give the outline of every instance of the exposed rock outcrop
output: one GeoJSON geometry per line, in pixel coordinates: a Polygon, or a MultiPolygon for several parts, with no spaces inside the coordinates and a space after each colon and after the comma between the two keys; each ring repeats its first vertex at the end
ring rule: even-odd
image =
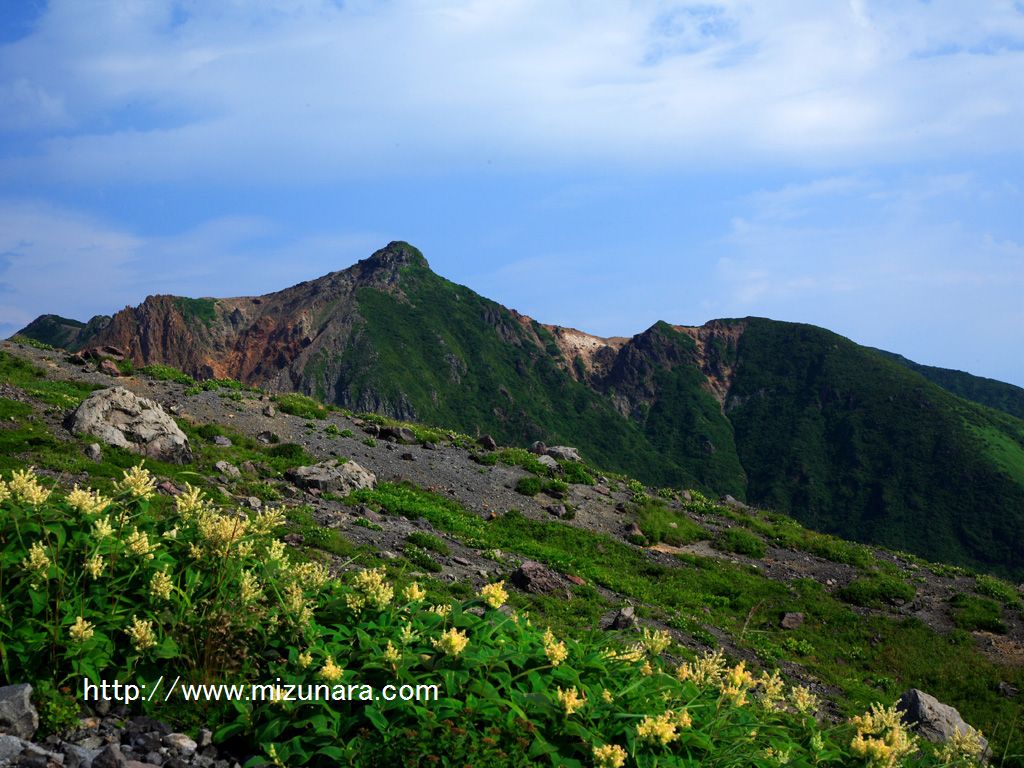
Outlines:
{"type": "Polygon", "coordinates": [[[286,478],[301,488],[336,493],[348,493],[356,490],[375,487],[377,481],[375,474],[353,461],[340,463],[334,459],[314,465],[301,467],[289,470],[286,474],[286,478]]]}
{"type": "Polygon", "coordinates": [[[93,392],[67,418],[67,429],[78,435],[91,435],[110,445],[116,446],[143,456],[172,463],[190,463],[193,457],[187,437],[172,418],[154,401],[139,397],[124,387],[114,387],[93,392]]]}
{"type": "MultiPolygon", "coordinates": [[[[903,713],[903,719],[913,730],[924,738],[935,743],[945,743],[956,733],[966,733],[974,729],[963,720],[958,710],[941,702],[934,697],[918,689],[910,689],[901,696],[896,708],[903,713]]],[[[982,737],[980,741],[982,746],[982,755],[988,751],[988,741],[982,737]]]]}

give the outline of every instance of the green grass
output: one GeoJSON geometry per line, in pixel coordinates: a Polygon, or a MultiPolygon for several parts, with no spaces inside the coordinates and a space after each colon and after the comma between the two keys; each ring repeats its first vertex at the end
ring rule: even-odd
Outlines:
{"type": "Polygon", "coordinates": [[[443,540],[436,536],[425,532],[418,532],[409,533],[406,537],[406,541],[424,550],[431,551],[446,556],[450,554],[450,547],[443,540]]]}
{"type": "Polygon", "coordinates": [[[725,551],[740,554],[757,559],[764,557],[766,548],[762,539],[749,531],[736,527],[724,529],[715,540],[715,546],[725,551]]]}
{"type": "Polygon", "coordinates": [[[70,409],[75,407],[89,394],[100,386],[52,379],[44,370],[19,357],[0,351],[0,380],[22,389],[29,395],[45,403],[61,409],[70,409]]]}
{"type": "Polygon", "coordinates": [[[856,605],[867,607],[883,607],[891,605],[899,601],[905,602],[913,599],[916,593],[915,588],[898,577],[884,574],[876,574],[856,579],[840,591],[840,596],[846,601],[856,605]]]}
{"type": "Polygon", "coordinates": [[[193,324],[197,322],[209,328],[216,318],[216,301],[209,298],[197,299],[182,297],[174,297],[173,302],[187,324],[193,324]]]}
{"type": "Polygon", "coordinates": [[[290,393],[275,396],[275,401],[279,410],[284,413],[307,419],[325,419],[328,412],[327,407],[310,397],[297,393],[290,393]]]}
{"type": "Polygon", "coordinates": [[[192,377],[179,369],[172,366],[160,364],[149,364],[138,369],[139,373],[156,380],[166,381],[170,381],[184,384],[188,386],[194,386],[196,382],[192,377]]]}
{"type": "Polygon", "coordinates": [[[950,602],[954,623],[958,628],[970,631],[981,630],[1000,634],[1004,634],[1007,628],[1003,620],[1001,605],[993,600],[962,594],[958,594],[950,602]]]}
{"type": "Polygon", "coordinates": [[[655,501],[649,501],[641,506],[638,511],[637,523],[649,543],[654,544],[663,542],[672,546],[681,546],[710,537],[708,531],[684,514],[680,514],[655,501]]]}

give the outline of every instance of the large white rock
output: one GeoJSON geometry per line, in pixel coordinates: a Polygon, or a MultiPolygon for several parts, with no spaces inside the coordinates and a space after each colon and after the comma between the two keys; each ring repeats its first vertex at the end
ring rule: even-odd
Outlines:
{"type": "Polygon", "coordinates": [[[155,401],[139,397],[124,387],[114,387],[93,392],[68,416],[67,427],[75,434],[93,436],[104,442],[150,458],[173,463],[190,463],[193,457],[187,437],[172,418],[155,401]]]}
{"type": "MultiPolygon", "coordinates": [[[[912,730],[934,743],[945,743],[956,733],[964,733],[974,729],[963,720],[958,710],[941,702],[933,696],[918,689],[909,689],[901,697],[896,706],[902,713],[903,721],[910,726],[912,730]]],[[[988,741],[981,737],[981,756],[988,752],[988,741]]]]}
{"type": "Polygon", "coordinates": [[[356,490],[376,487],[376,477],[374,473],[351,460],[340,464],[334,459],[316,464],[291,469],[286,472],[286,478],[299,487],[337,493],[348,493],[356,490]]]}

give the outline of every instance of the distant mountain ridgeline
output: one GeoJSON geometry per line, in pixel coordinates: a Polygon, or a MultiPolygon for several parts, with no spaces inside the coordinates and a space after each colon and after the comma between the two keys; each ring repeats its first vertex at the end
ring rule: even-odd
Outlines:
{"type": "Polygon", "coordinates": [[[819,530],[1024,578],[1024,420],[1024,390],[957,372],[932,369],[857,344],[821,328],[757,318],[716,320],[695,328],[659,323],[631,338],[602,339],[568,328],[544,325],[436,275],[416,248],[393,242],[356,266],[264,296],[212,300],[153,295],[139,306],[83,323],[45,314],[20,332],[24,336],[72,350],[95,345],[121,346],[136,364],[167,363],[198,377],[230,377],[274,390],[295,390],[350,408],[487,433],[506,443],[553,442],[575,444],[594,462],[659,485],[694,486],[776,508],[819,530]]]}

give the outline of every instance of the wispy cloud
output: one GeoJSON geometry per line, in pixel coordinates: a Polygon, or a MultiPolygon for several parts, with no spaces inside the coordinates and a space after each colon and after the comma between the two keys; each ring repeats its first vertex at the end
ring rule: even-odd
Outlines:
{"type": "Polygon", "coordinates": [[[1004,3],[850,4],[714,2],[575,3],[568,0],[469,0],[332,3],[310,0],[281,7],[259,4],[94,3],[54,0],[32,34],[0,49],[0,92],[9,131],[37,128],[35,144],[4,153],[3,173],[80,181],[146,179],[332,179],[389,170],[465,167],[489,161],[500,167],[603,161],[646,168],[734,166],[752,162],[854,163],[868,159],[906,158],[934,152],[1019,150],[1024,110],[1024,78],[1020,78],[1024,18],[1004,3]],[[948,55],[921,58],[919,52],[950,44],[948,55]]]}

